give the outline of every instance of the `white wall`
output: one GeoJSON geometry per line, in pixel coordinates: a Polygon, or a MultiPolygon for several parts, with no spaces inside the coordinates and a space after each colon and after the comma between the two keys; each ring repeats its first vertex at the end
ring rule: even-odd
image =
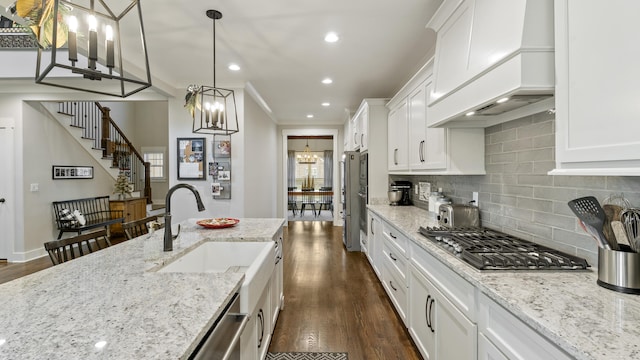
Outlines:
{"type": "Polygon", "coordinates": [[[277,169],[275,165],[278,157],[277,148],[277,128],[275,124],[251,97],[247,96],[245,100],[245,151],[247,155],[244,166],[245,176],[244,184],[245,202],[245,217],[271,218],[276,217],[277,209],[277,169]]]}
{"type": "Polygon", "coordinates": [[[244,147],[244,94],[242,90],[234,89],[238,114],[239,127],[240,131],[231,137],[232,147],[231,154],[232,168],[231,172],[232,180],[232,196],[230,200],[213,199],[210,186],[211,180],[208,174],[208,162],[212,160],[213,135],[200,135],[192,133],[192,118],[184,107],[184,97],[182,93],[174,98],[169,99],[169,129],[168,133],[169,153],[169,187],[173,186],[179,183],[187,183],[196,187],[202,198],[206,210],[198,213],[194,197],[187,189],[178,189],[171,198],[171,212],[174,224],[189,218],[216,217],[244,217],[244,189],[243,184],[245,180],[244,165],[245,152],[244,147]],[[203,137],[206,141],[207,163],[206,180],[195,181],[177,180],[177,149],[176,140],[182,137],[203,137]]]}
{"type": "MultiPolygon", "coordinates": [[[[169,143],[168,134],[168,101],[146,101],[135,103],[134,112],[131,123],[132,133],[134,138],[133,143],[140,152],[142,147],[166,147],[165,160],[165,169],[168,170],[169,160],[169,146],[175,146],[175,143],[169,143]]],[[[152,191],[152,200],[154,204],[164,204],[166,194],[169,187],[169,175],[167,173],[165,181],[152,181],[151,185],[152,191]]]]}

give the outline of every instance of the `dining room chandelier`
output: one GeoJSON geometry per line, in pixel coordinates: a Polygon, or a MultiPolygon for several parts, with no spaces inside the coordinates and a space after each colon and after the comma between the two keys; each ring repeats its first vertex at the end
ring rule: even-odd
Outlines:
{"type": "Polygon", "coordinates": [[[297,160],[299,164],[316,164],[318,158],[316,154],[312,154],[312,153],[308,144],[308,138],[307,141],[306,145],[302,154],[298,154],[297,156],[297,160]]]}
{"type": "Polygon", "coordinates": [[[152,86],[140,0],[17,0],[10,8],[12,19],[20,24],[37,39],[38,47],[35,83],[94,93],[120,97],[126,97],[152,86]]]}
{"type": "Polygon", "coordinates": [[[220,88],[216,86],[216,41],[215,22],[222,18],[222,12],[215,10],[206,10],[206,16],[213,20],[213,86],[199,85],[190,85],[187,89],[187,93],[185,99],[185,106],[190,113],[193,119],[193,133],[220,135],[231,135],[239,131],[236,103],[234,91],[229,89],[220,88]]]}

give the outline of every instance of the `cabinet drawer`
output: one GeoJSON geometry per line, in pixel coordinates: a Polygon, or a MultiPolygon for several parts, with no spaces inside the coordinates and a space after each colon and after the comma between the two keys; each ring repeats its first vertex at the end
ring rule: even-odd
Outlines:
{"type": "Polygon", "coordinates": [[[407,285],[407,279],[408,261],[404,257],[401,252],[394,244],[389,241],[385,240],[382,245],[383,247],[384,260],[385,265],[389,267],[390,270],[394,272],[396,277],[402,284],[405,288],[407,285]]]}
{"type": "Polygon", "coordinates": [[[469,319],[475,323],[476,321],[476,312],[475,308],[476,298],[476,290],[474,286],[465,280],[456,273],[416,244],[411,242],[410,248],[411,254],[411,263],[429,279],[433,282],[436,287],[469,319]]]}
{"type": "Polygon", "coordinates": [[[509,359],[536,360],[568,360],[572,358],[548,340],[521,321],[501,306],[483,294],[479,297],[479,319],[478,324],[479,332],[483,334],[489,341],[509,359]]]}
{"type": "Polygon", "coordinates": [[[405,325],[407,325],[407,309],[408,305],[407,288],[403,281],[397,277],[397,273],[391,268],[389,263],[385,262],[382,267],[383,276],[382,274],[383,285],[393,304],[405,325]]]}
{"type": "Polygon", "coordinates": [[[409,242],[407,237],[401,234],[401,232],[392,226],[385,222],[383,222],[383,234],[385,238],[396,246],[397,248],[405,258],[408,258],[408,250],[407,252],[409,242]]]}

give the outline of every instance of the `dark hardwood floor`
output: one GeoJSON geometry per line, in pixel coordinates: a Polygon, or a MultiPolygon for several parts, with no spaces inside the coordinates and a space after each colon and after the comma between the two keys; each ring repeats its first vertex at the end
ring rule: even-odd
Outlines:
{"type": "Polygon", "coordinates": [[[284,283],[285,305],[277,323],[269,351],[274,352],[299,351],[336,352],[348,352],[350,360],[391,359],[422,359],[400,319],[396,314],[380,283],[364,255],[358,252],[347,252],[342,243],[342,227],[335,227],[329,222],[298,222],[291,222],[285,231],[284,283]]]}
{"type": "MultiPolygon", "coordinates": [[[[285,228],[284,259],[284,282],[285,306],[279,317],[269,351],[276,352],[298,351],[321,352],[348,352],[350,360],[403,360],[422,359],[392,306],[375,274],[362,253],[346,251],[342,243],[342,227],[333,227],[332,222],[310,221],[295,221],[285,228]]],[[[19,264],[0,263],[0,284],[53,266],[48,256],[25,263],[19,264]]],[[[120,242],[112,238],[112,243],[120,242]]]]}

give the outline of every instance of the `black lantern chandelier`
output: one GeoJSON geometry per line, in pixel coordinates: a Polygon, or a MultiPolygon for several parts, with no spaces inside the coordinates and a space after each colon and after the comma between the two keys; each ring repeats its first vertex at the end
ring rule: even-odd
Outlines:
{"type": "Polygon", "coordinates": [[[35,36],[38,42],[37,65],[35,83],[88,92],[121,97],[126,97],[151,86],[151,78],[141,10],[139,0],[49,0],[35,1],[17,0],[10,10],[23,21],[18,21],[35,36]],[[124,32],[132,36],[121,36],[124,32]]]}
{"type": "Polygon", "coordinates": [[[216,71],[215,67],[216,55],[215,32],[215,21],[222,18],[222,13],[216,10],[207,10],[206,15],[213,20],[213,87],[209,86],[190,85],[187,90],[185,107],[189,110],[193,118],[193,132],[201,134],[230,135],[239,132],[235,95],[233,90],[220,88],[216,87],[216,71]]]}

